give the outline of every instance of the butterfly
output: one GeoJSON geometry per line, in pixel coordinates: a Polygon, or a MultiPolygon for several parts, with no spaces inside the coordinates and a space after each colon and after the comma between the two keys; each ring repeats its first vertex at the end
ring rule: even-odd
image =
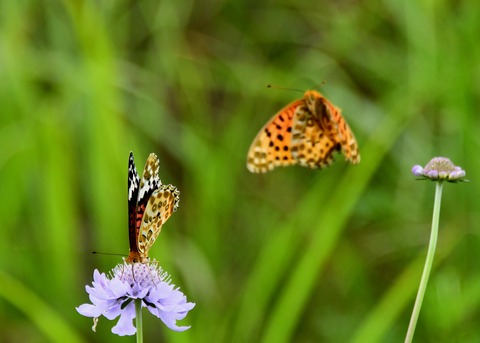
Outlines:
{"type": "Polygon", "coordinates": [[[160,180],[158,175],[159,167],[159,158],[152,152],[147,159],[141,180],[140,180],[136,170],[133,153],[131,152],[129,158],[128,183],[128,204],[129,226],[129,238],[130,250],[129,255],[125,261],[129,263],[145,263],[149,261],[148,252],[158,236],[163,225],[178,207],[180,193],[176,187],[172,185],[163,185],[160,180]]]}
{"type": "Polygon", "coordinates": [[[252,143],[247,155],[247,169],[253,173],[264,173],[280,166],[288,166],[298,164],[302,166],[313,168],[322,168],[330,165],[334,161],[332,156],[335,151],[343,153],[345,159],[353,164],[361,162],[358,147],[353,133],[341,114],[341,110],[335,106],[320,93],[313,90],[307,90],[302,98],[294,101],[276,113],[273,117],[260,131],[252,143]]]}

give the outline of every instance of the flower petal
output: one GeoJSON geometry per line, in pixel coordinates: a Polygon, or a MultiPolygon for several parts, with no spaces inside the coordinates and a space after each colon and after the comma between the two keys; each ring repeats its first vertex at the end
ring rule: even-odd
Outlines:
{"type": "Polygon", "coordinates": [[[122,312],[118,322],[112,329],[112,333],[116,334],[120,336],[130,335],[134,335],[136,333],[136,329],[133,324],[133,320],[135,317],[135,306],[133,301],[125,307],[122,312]]]}
{"type": "Polygon", "coordinates": [[[418,177],[423,176],[423,167],[420,166],[420,165],[416,165],[412,167],[412,173],[416,176],[418,177]]]}
{"type": "Polygon", "coordinates": [[[194,303],[188,303],[184,294],[177,289],[173,289],[173,286],[172,286],[163,282],[157,286],[157,288],[152,290],[148,297],[145,299],[154,306],[147,306],[148,310],[155,316],[163,321],[167,327],[175,331],[184,331],[191,327],[189,326],[177,326],[176,321],[184,318],[195,305],[194,303]]]}
{"type": "Polygon", "coordinates": [[[88,317],[100,317],[98,316],[102,315],[102,310],[95,306],[90,304],[83,304],[78,307],[76,307],[77,312],[78,312],[82,315],[88,317]]]}
{"type": "Polygon", "coordinates": [[[110,305],[103,313],[103,314],[107,319],[112,320],[121,315],[123,311],[122,306],[125,301],[117,301],[114,303],[110,304],[110,305]]]}

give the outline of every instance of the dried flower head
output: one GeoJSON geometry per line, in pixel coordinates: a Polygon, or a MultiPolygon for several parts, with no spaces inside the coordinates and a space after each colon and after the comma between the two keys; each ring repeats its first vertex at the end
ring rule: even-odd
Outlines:
{"type": "Polygon", "coordinates": [[[422,179],[428,179],[436,181],[441,181],[454,182],[467,181],[463,179],[466,175],[465,171],[460,167],[453,164],[448,158],[442,157],[435,157],[429,162],[427,164],[424,168],[419,165],[415,165],[412,169],[412,173],[416,176],[422,179]]]}
{"type": "Polygon", "coordinates": [[[94,330],[98,319],[102,315],[111,320],[120,316],[118,323],[112,328],[112,332],[121,336],[136,334],[136,329],[133,325],[133,320],[136,316],[134,300],[141,299],[142,307],[146,307],[152,314],[162,320],[167,327],[175,331],[186,331],[190,326],[177,326],[175,321],[183,319],[196,304],[187,301],[185,295],[171,283],[170,276],[154,263],[136,263],[132,264],[125,263],[117,265],[111,272],[109,276],[94,270],[94,280],[91,286],[85,286],[92,304],[83,304],[76,308],[79,313],[85,316],[94,318],[94,330]]]}

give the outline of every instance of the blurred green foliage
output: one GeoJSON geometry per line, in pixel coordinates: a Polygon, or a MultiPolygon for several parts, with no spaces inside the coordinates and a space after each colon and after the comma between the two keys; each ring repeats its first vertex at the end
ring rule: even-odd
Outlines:
{"type": "Polygon", "coordinates": [[[476,182],[480,168],[479,102],[480,86],[480,6],[475,0],[447,1],[351,1],[167,1],[37,1],[1,1],[0,7],[0,276],[0,342],[132,342],[109,333],[114,324],[101,317],[96,333],[91,332],[91,319],[80,316],[74,308],[89,300],[83,286],[92,282],[93,268],[106,272],[122,258],[91,254],[91,250],[128,253],[126,192],[128,153],[134,151],[139,170],[150,151],[160,156],[162,182],[175,184],[181,191],[180,208],[167,223],[149,255],[157,259],[196,306],[182,323],[193,327],[185,333],[169,332],[155,317],[144,315],[145,342],[398,342],[404,339],[427,247],[433,199],[434,183],[415,180],[409,171],[414,164],[425,164],[432,156],[446,156],[466,170],[471,183],[445,186],[441,216],[439,246],[415,338],[419,342],[480,342],[480,290],[479,189],[476,182]],[[340,155],[330,169],[281,168],[264,175],[249,174],[245,166],[246,152],[257,131],[282,106],[302,96],[298,93],[267,89],[267,83],[304,90],[316,87],[341,109],[359,141],[362,162],[357,166],[347,165],[340,155]]]}

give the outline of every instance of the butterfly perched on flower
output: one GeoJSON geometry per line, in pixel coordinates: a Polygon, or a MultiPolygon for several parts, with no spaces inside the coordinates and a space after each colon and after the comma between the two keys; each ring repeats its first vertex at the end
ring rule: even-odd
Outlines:
{"type": "Polygon", "coordinates": [[[305,92],[304,97],[291,103],[276,113],[273,117],[260,131],[252,143],[247,155],[247,168],[254,173],[263,173],[280,166],[299,165],[312,168],[322,168],[331,164],[333,160],[333,153],[337,151],[342,153],[347,161],[356,164],[360,162],[358,146],[353,133],[341,114],[341,110],[335,106],[317,91],[310,90],[305,92]]]}
{"type": "Polygon", "coordinates": [[[144,263],[149,261],[148,256],[148,252],[158,236],[163,225],[171,215],[178,207],[180,193],[176,187],[172,185],[163,185],[160,180],[158,175],[159,167],[159,161],[157,156],[152,152],[147,159],[141,180],[140,180],[135,167],[133,154],[131,151],[129,159],[128,184],[128,203],[129,225],[129,236],[130,252],[125,262],[134,263],[139,262],[144,263]]]}

